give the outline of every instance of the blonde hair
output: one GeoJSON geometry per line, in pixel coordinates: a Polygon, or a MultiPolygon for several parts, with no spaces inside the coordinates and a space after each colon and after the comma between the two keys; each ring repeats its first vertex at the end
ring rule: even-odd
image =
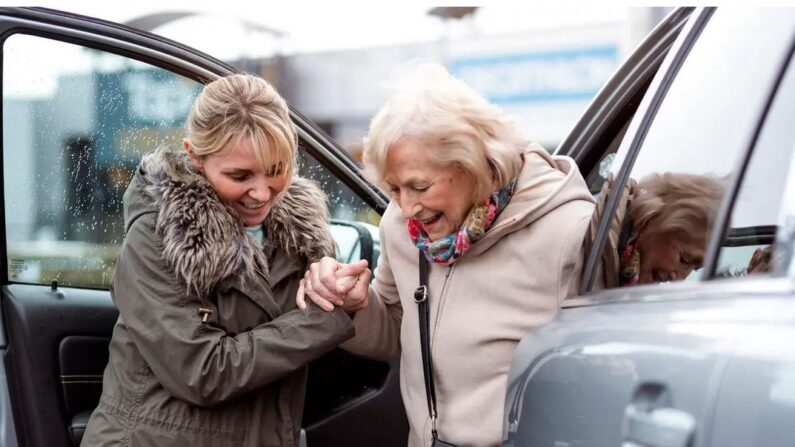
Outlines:
{"type": "Polygon", "coordinates": [[[251,141],[257,161],[267,170],[281,162],[285,173],[290,179],[294,168],[297,144],[296,135],[286,102],[266,80],[249,74],[235,74],[214,80],[206,85],[194,103],[187,120],[187,132],[193,153],[200,157],[220,152],[225,148],[246,139],[251,141]]]}
{"type": "Polygon", "coordinates": [[[530,143],[503,111],[491,104],[464,83],[450,75],[444,68],[436,64],[423,64],[400,85],[372,120],[368,133],[363,142],[364,173],[371,180],[384,186],[383,181],[387,168],[387,158],[389,149],[406,140],[413,140],[425,145],[433,165],[440,168],[457,167],[474,179],[473,204],[482,201],[496,189],[504,187],[521,169],[521,153],[530,143]]]}
{"type": "Polygon", "coordinates": [[[712,176],[678,173],[651,174],[638,182],[636,193],[631,202],[630,214],[634,228],[639,232],[655,232],[662,235],[674,235],[682,240],[705,244],[719,207],[725,188],[722,180],[712,176]]]}

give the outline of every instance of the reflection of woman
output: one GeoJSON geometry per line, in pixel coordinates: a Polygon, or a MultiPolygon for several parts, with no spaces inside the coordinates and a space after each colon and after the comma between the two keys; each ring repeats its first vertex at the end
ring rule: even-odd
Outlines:
{"type": "MultiPolygon", "coordinates": [[[[612,287],[682,280],[702,265],[709,231],[724,191],[723,185],[717,178],[703,175],[676,173],[651,174],[638,182],[630,179],[623,189],[621,198],[602,257],[603,274],[598,279],[597,287],[612,287]]],[[[589,241],[593,240],[602,211],[612,187],[612,177],[603,187],[591,227],[589,241]]]]}
{"type": "Polygon", "coordinates": [[[499,445],[507,374],[514,347],[528,331],[552,319],[562,299],[576,293],[582,260],[580,249],[593,208],[593,200],[571,158],[550,156],[543,148],[526,140],[504,114],[438,67],[426,67],[417,80],[395,93],[374,118],[364,148],[364,160],[374,179],[391,192],[392,200],[381,221],[381,255],[373,284],[369,285],[369,274],[361,263],[341,266],[328,257],[313,265],[304,282],[310,298],[327,308],[332,301],[348,310],[358,310],[355,316],[356,337],[343,347],[357,353],[378,358],[401,355],[401,389],[411,428],[410,446],[429,445],[431,431],[420,350],[418,313],[413,294],[418,285],[418,249],[430,260],[429,281],[430,330],[438,412],[438,437],[455,445],[499,445]],[[358,274],[357,282],[348,281],[348,275],[358,274]]]}
{"type": "Polygon", "coordinates": [[[229,446],[297,445],[303,404],[307,363],[335,347],[354,333],[351,321],[342,310],[326,313],[315,307],[303,312],[296,309],[293,300],[307,263],[333,253],[333,243],[328,232],[325,197],[313,183],[292,176],[296,143],[286,104],[266,81],[249,75],[234,75],[209,83],[197,99],[190,114],[184,154],[159,151],[143,159],[124,197],[127,234],[118,262],[111,291],[120,316],[113,333],[100,403],[89,421],[82,445],[229,446]]]}

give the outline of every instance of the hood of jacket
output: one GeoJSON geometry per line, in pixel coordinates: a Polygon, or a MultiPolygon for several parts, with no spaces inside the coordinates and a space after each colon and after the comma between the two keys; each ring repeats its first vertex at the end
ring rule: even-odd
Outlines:
{"type": "MultiPolygon", "coordinates": [[[[205,298],[219,282],[228,277],[237,276],[245,280],[253,278],[258,270],[267,271],[267,261],[263,249],[246,234],[243,224],[235,211],[220,199],[208,181],[196,171],[186,154],[162,149],[144,156],[124,196],[125,231],[144,213],[157,213],[156,230],[158,238],[162,240],[163,256],[167,264],[190,291],[205,298]]],[[[297,256],[312,262],[324,256],[335,256],[335,245],[329,229],[329,215],[326,195],[314,181],[295,176],[286,191],[274,204],[263,224],[267,244],[280,248],[289,256],[297,256]]]]}
{"type": "Polygon", "coordinates": [[[519,174],[514,194],[508,204],[484,236],[471,247],[469,255],[476,255],[485,251],[505,236],[520,229],[530,225],[550,212],[569,202],[578,201],[595,202],[575,163],[569,156],[552,156],[540,145],[533,143],[522,153],[524,164],[519,174]]]}

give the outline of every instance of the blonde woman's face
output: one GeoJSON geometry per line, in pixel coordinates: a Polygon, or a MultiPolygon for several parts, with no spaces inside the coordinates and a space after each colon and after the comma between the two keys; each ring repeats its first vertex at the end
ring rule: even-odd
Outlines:
{"type": "Polygon", "coordinates": [[[246,139],[229,146],[216,153],[199,157],[191,152],[189,139],[183,142],[195,167],[202,172],[220,198],[234,209],[247,227],[259,225],[264,221],[275,200],[288,184],[284,166],[277,165],[264,169],[257,160],[250,140],[246,139]]]}
{"type": "Polygon", "coordinates": [[[458,231],[473,205],[472,197],[475,186],[474,178],[453,167],[439,168],[432,166],[427,147],[415,141],[407,140],[391,147],[388,153],[384,181],[388,186],[392,199],[400,206],[403,217],[417,219],[432,241],[458,231]]]}

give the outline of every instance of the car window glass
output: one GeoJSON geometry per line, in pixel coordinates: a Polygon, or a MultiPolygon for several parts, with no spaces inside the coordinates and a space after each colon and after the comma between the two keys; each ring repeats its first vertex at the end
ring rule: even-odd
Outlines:
{"type": "Polygon", "coordinates": [[[9,37],[3,45],[3,155],[9,280],[30,283],[49,283],[54,280],[66,285],[104,288],[108,286],[123,235],[122,195],[142,154],[162,145],[179,145],[184,134],[183,125],[193,100],[202,87],[199,83],[159,68],[109,53],[39,37],[17,34],[9,37]]]}
{"type": "MultiPolygon", "coordinates": [[[[200,83],[155,66],[107,52],[35,36],[14,34],[3,43],[3,154],[8,278],[13,282],[48,284],[55,279],[60,285],[101,288],[109,287],[118,251],[124,236],[122,196],[142,155],[162,146],[180,146],[184,133],[184,124],[192,104],[202,87],[200,83]]],[[[300,174],[317,180],[328,194],[330,210],[334,218],[349,222],[360,221],[368,230],[378,224],[378,214],[315,160],[300,149],[298,162],[300,174]]],[[[358,256],[357,240],[340,231],[335,233],[348,256],[358,256]]]]}
{"type": "Polygon", "coordinates": [[[332,222],[331,231],[337,245],[337,261],[348,263],[361,259],[361,233],[368,233],[373,243],[372,267],[374,270],[380,251],[378,228],[380,221],[380,214],[371,207],[325,167],[305,151],[299,151],[298,169],[299,175],[317,180],[328,196],[332,222]]]}
{"type": "MultiPolygon", "coordinates": [[[[700,275],[710,232],[731,175],[748,147],[761,112],[790,42],[793,16],[765,10],[740,12],[717,10],[707,23],[673,81],[651,123],[630,173],[630,180],[619,190],[609,181],[602,190],[621,197],[602,256],[594,287],[599,288],[697,279],[700,275]]],[[[627,156],[628,142],[624,140],[611,169],[613,177],[627,156]]]]}
{"type": "Polygon", "coordinates": [[[773,101],[744,175],[732,210],[729,227],[724,237],[716,268],[716,278],[730,277],[734,278],[780,272],[783,268],[776,253],[775,241],[788,172],[795,142],[795,128],[792,124],[795,120],[795,67],[790,64],[773,101]]]}
{"type": "Polygon", "coordinates": [[[598,162],[587,176],[585,180],[592,195],[598,197],[602,188],[610,173],[614,162],[616,158],[616,152],[627,130],[630,121],[627,120],[608,146],[604,153],[598,162]]]}

